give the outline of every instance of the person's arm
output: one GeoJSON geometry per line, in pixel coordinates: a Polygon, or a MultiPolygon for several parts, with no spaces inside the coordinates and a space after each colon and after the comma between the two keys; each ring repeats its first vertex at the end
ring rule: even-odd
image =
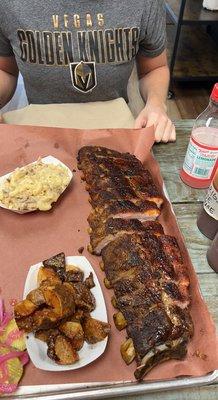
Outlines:
{"type": "Polygon", "coordinates": [[[14,56],[2,57],[0,55],[0,109],[9,102],[13,95],[16,89],[18,74],[18,68],[14,56]]]}
{"type": "Polygon", "coordinates": [[[166,112],[166,101],[169,83],[169,71],[167,63],[166,50],[164,50],[161,54],[153,58],[145,57],[144,55],[138,54],[137,59],[137,64],[140,89],[141,94],[146,104],[144,108],[138,116],[135,122],[135,128],[147,127],[153,125],[155,129],[155,139],[157,142],[164,141],[162,142],[175,141],[176,137],[175,128],[168,116],[166,112]]]}

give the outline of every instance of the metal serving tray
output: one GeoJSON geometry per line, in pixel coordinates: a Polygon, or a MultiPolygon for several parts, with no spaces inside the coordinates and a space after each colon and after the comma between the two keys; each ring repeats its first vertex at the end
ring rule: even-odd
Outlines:
{"type": "MultiPolygon", "coordinates": [[[[218,379],[218,369],[208,374],[200,377],[191,377],[177,378],[170,380],[138,382],[124,381],[85,383],[80,383],[49,385],[20,386],[16,392],[9,395],[5,395],[6,399],[21,400],[19,399],[32,400],[36,399],[43,400],[50,400],[89,399],[102,399],[117,396],[115,397],[120,397],[143,394],[151,392],[155,392],[167,390],[175,390],[190,387],[201,386],[215,383],[218,379]]],[[[168,193],[164,183],[163,185],[163,190],[166,197],[171,205],[172,211],[175,215],[168,193]]]]}
{"type": "Polygon", "coordinates": [[[86,384],[87,383],[75,384],[43,385],[44,386],[21,386],[16,392],[11,395],[7,395],[7,399],[19,400],[20,399],[31,400],[35,399],[46,400],[56,400],[79,399],[100,399],[117,396],[125,396],[137,394],[141,394],[156,391],[172,390],[190,387],[206,385],[213,383],[218,379],[218,370],[201,377],[189,378],[180,378],[171,380],[137,383],[125,382],[106,382],[86,384]]]}

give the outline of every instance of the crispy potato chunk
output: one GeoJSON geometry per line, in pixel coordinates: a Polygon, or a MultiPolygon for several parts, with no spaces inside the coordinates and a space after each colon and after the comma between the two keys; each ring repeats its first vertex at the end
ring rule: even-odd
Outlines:
{"type": "Polygon", "coordinates": [[[72,318],[73,321],[77,320],[75,321],[80,321],[86,316],[86,312],[84,310],[78,309],[77,309],[73,316],[73,320],[72,318]]]}
{"type": "Polygon", "coordinates": [[[26,299],[30,301],[37,306],[39,306],[45,303],[45,300],[41,289],[39,288],[37,288],[28,293],[28,296],[27,294],[26,299]]]}
{"type": "Polygon", "coordinates": [[[63,365],[67,365],[72,364],[79,360],[79,358],[78,354],[73,348],[71,344],[70,340],[63,335],[59,334],[61,335],[59,335],[55,337],[51,337],[48,342],[48,349],[47,353],[50,358],[54,360],[59,364],[63,365]]]}
{"type": "Polygon", "coordinates": [[[70,340],[71,338],[71,343],[74,349],[78,351],[79,350],[81,349],[84,343],[84,334],[83,329],[80,323],[75,321],[67,321],[59,326],[60,331],[66,335],[70,340]]]}
{"type": "Polygon", "coordinates": [[[55,271],[49,268],[41,267],[40,266],[37,277],[37,282],[39,286],[46,282],[48,287],[48,285],[55,285],[59,283],[61,283],[61,279],[58,276],[55,271]]]}
{"type": "Polygon", "coordinates": [[[110,324],[100,321],[90,317],[86,318],[85,318],[82,324],[86,341],[93,344],[103,340],[107,337],[110,331],[110,324]]]}
{"type": "Polygon", "coordinates": [[[18,303],[14,306],[14,312],[15,318],[16,320],[20,318],[25,317],[32,314],[37,308],[38,307],[29,300],[26,299],[18,303]]]}
{"type": "Polygon", "coordinates": [[[43,308],[43,309],[35,311],[34,315],[33,313],[34,326],[34,330],[49,329],[50,329],[56,326],[59,320],[59,318],[55,312],[52,309],[48,308],[43,308]]]}
{"type": "Polygon", "coordinates": [[[47,268],[53,269],[58,276],[61,280],[62,281],[64,280],[65,272],[66,271],[65,266],[66,268],[65,259],[65,254],[62,252],[48,259],[43,261],[43,266],[47,268]]]}
{"type": "Polygon", "coordinates": [[[83,272],[80,268],[73,265],[68,265],[66,266],[65,281],[68,282],[82,282],[84,277],[84,273],[83,272]]]}
{"type": "Polygon", "coordinates": [[[135,356],[136,355],[134,346],[133,342],[131,338],[130,338],[126,340],[122,343],[120,349],[121,355],[126,364],[128,365],[134,360],[135,356]]]}
{"type": "Polygon", "coordinates": [[[71,289],[73,290],[75,302],[76,306],[77,307],[86,311],[90,312],[94,310],[96,306],[96,302],[95,298],[91,292],[89,288],[86,287],[84,283],[77,282],[79,283],[72,283],[71,289]]]}
{"type": "Polygon", "coordinates": [[[127,322],[122,312],[118,311],[120,312],[115,313],[113,316],[113,318],[116,328],[120,331],[126,327],[127,326],[127,322]]]}
{"type": "Polygon", "coordinates": [[[86,287],[90,289],[94,287],[95,287],[94,278],[93,279],[93,274],[91,271],[90,274],[85,280],[84,283],[86,287]]]}
{"type": "Polygon", "coordinates": [[[53,310],[58,317],[63,318],[61,317],[66,317],[72,315],[75,311],[75,304],[73,294],[71,287],[67,286],[67,284],[58,284],[54,287],[42,287],[42,291],[47,305],[53,308],[53,310]]]}
{"type": "Polygon", "coordinates": [[[50,338],[50,337],[54,337],[60,334],[60,331],[57,329],[50,329],[46,330],[40,330],[36,331],[34,337],[42,341],[47,343],[50,338]]]}
{"type": "Polygon", "coordinates": [[[18,319],[15,318],[17,325],[20,331],[21,330],[25,332],[28,333],[33,332],[35,328],[33,315],[29,315],[29,316],[18,319]]]}
{"type": "Polygon", "coordinates": [[[78,322],[70,321],[69,321],[62,323],[59,327],[60,331],[64,333],[69,339],[73,339],[76,336],[84,336],[83,330],[81,324],[78,322]]]}

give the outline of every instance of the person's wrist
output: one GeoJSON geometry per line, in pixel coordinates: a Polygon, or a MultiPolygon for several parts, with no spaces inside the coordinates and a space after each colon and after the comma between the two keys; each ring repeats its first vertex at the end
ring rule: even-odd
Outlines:
{"type": "Polygon", "coordinates": [[[145,107],[154,108],[159,108],[163,110],[165,112],[167,112],[167,108],[166,103],[164,100],[158,98],[158,97],[150,96],[152,97],[148,97],[147,100],[145,107]]]}

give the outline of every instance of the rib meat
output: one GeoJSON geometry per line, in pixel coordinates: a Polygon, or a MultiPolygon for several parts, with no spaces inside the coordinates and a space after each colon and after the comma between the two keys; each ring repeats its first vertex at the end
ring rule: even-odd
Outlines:
{"type": "Polygon", "coordinates": [[[119,200],[115,201],[109,202],[104,206],[99,206],[94,209],[90,214],[88,218],[88,221],[91,228],[96,227],[94,226],[99,225],[99,221],[104,224],[108,218],[113,218],[134,219],[138,219],[139,221],[143,221],[154,220],[160,215],[160,211],[154,202],[146,201],[139,200],[136,204],[128,200],[119,200]]]}
{"type": "Polygon", "coordinates": [[[99,220],[99,224],[90,229],[90,250],[93,254],[97,254],[97,255],[101,254],[102,249],[109,243],[118,237],[123,235],[125,233],[131,234],[135,232],[151,232],[157,235],[160,235],[164,233],[161,224],[155,221],[145,221],[142,223],[137,219],[133,219],[127,220],[129,219],[115,218],[109,218],[103,224],[99,220]]]}
{"type": "Polygon", "coordinates": [[[83,172],[83,176],[93,209],[88,218],[90,238],[89,250],[96,255],[101,254],[108,287],[112,287],[114,291],[113,303],[119,311],[113,318],[119,330],[126,327],[128,339],[121,347],[121,354],[128,365],[135,357],[137,364],[135,376],[139,381],[152,367],[161,362],[172,358],[181,359],[186,355],[188,342],[193,333],[193,328],[189,310],[190,301],[189,294],[189,279],[176,238],[164,234],[163,228],[155,219],[159,216],[163,199],[153,180],[149,171],[145,170],[139,159],[128,153],[124,153],[98,146],[87,146],[80,149],[78,156],[78,166],[83,172]],[[131,350],[127,355],[125,349],[131,350]]]}
{"type": "Polygon", "coordinates": [[[185,354],[186,345],[193,332],[192,322],[188,311],[189,301],[188,290],[184,290],[184,286],[188,289],[189,281],[184,267],[179,249],[175,238],[165,235],[156,236],[152,233],[140,232],[142,233],[125,234],[111,242],[102,250],[102,255],[106,277],[114,288],[117,306],[124,316],[127,322],[127,332],[134,344],[138,366],[135,375],[137,379],[142,378],[145,373],[158,362],[171,358],[182,358],[185,354]]]}
{"type": "Polygon", "coordinates": [[[144,169],[142,164],[134,156],[127,153],[122,154],[116,151],[107,149],[102,147],[87,147],[89,146],[81,148],[78,155],[78,162],[79,168],[83,170],[84,178],[87,184],[86,188],[89,192],[92,206],[95,207],[100,204],[103,204],[109,200],[129,200],[134,202],[138,199],[151,201],[156,203],[159,208],[163,204],[163,199],[154,183],[149,171],[144,169]]]}

